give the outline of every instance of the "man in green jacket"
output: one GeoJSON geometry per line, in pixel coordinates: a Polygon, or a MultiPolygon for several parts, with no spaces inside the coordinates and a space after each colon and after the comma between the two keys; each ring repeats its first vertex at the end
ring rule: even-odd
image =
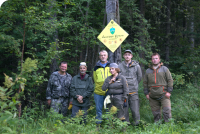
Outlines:
{"type": "Polygon", "coordinates": [[[102,112],[105,96],[106,98],[106,91],[103,91],[102,88],[104,82],[107,77],[111,75],[110,70],[109,72],[109,67],[110,63],[107,61],[108,55],[107,51],[103,50],[99,52],[99,55],[100,61],[97,62],[95,68],[94,66],[93,77],[95,83],[94,98],[96,106],[96,119],[99,120],[95,123],[100,124],[101,124],[102,120],[102,112]]]}
{"type": "Polygon", "coordinates": [[[152,65],[146,71],[143,82],[144,88],[144,93],[149,101],[154,118],[155,123],[161,119],[161,108],[162,106],[162,110],[165,123],[166,122],[168,122],[171,117],[171,104],[170,99],[171,93],[173,89],[173,80],[170,72],[168,68],[162,65],[162,63],[160,63],[160,55],[157,53],[153,53],[151,57],[152,59],[152,65]]]}
{"type": "Polygon", "coordinates": [[[136,125],[140,124],[139,123],[140,118],[139,107],[138,86],[140,81],[141,81],[142,77],[142,72],[140,66],[138,62],[134,60],[132,60],[133,55],[131,50],[126,50],[123,55],[125,60],[124,62],[123,60],[121,64],[119,64],[119,68],[121,72],[121,73],[126,79],[128,84],[129,92],[128,99],[126,100],[127,102],[127,107],[124,108],[125,112],[125,117],[127,122],[129,123],[129,114],[128,110],[130,106],[130,108],[132,113],[133,121],[135,121],[131,124],[136,125]]]}
{"type": "MultiPolygon", "coordinates": [[[[72,105],[73,103],[72,110],[72,117],[75,117],[79,111],[79,110],[83,110],[84,112],[84,119],[87,114],[87,110],[89,109],[90,103],[89,99],[92,94],[94,90],[93,82],[91,76],[90,78],[88,74],[86,74],[87,68],[87,66],[85,62],[81,62],[80,65],[79,70],[80,68],[80,74],[77,75],[73,77],[70,89],[70,93],[73,98],[73,100],[72,105]]],[[[85,120],[84,121],[85,123],[85,120]]]]}

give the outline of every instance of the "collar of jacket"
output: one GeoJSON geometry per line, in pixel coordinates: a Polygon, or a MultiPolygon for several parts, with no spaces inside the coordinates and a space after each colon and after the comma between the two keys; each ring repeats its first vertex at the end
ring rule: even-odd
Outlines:
{"type": "MultiPolygon", "coordinates": [[[[149,67],[150,69],[154,70],[153,65],[154,64],[150,64],[149,67]]],[[[161,62],[159,66],[156,70],[160,68],[162,65],[163,67],[163,63],[161,62]]]]}
{"type": "MultiPolygon", "coordinates": [[[[100,64],[100,59],[96,64],[96,66],[101,67],[102,67],[100,64]]],[[[110,63],[111,62],[107,61],[106,67],[110,65],[110,63]]]]}
{"type": "MultiPolygon", "coordinates": [[[[53,74],[57,76],[60,75],[58,71],[54,72],[53,74]]],[[[66,71],[66,76],[68,76],[68,73],[66,71]]]]}
{"type": "MultiPolygon", "coordinates": [[[[121,75],[121,73],[118,73],[117,77],[116,77],[115,81],[117,81],[121,75]]],[[[113,77],[112,75],[112,77],[111,80],[113,77]]]]}
{"type": "MultiPolygon", "coordinates": [[[[85,80],[90,76],[87,74],[85,74],[85,77],[81,80],[85,80]]],[[[78,73],[77,77],[81,79],[80,73],[79,75],[78,73]]]]}
{"type": "MultiPolygon", "coordinates": [[[[129,67],[134,66],[135,66],[139,63],[137,61],[133,60],[129,63],[129,67]]],[[[125,66],[127,66],[126,62],[124,61],[121,63],[125,66]]]]}

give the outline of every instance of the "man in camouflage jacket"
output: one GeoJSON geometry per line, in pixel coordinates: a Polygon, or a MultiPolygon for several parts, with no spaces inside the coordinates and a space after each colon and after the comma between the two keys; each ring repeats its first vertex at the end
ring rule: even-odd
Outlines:
{"type": "Polygon", "coordinates": [[[168,122],[171,117],[171,107],[170,96],[173,89],[173,80],[170,72],[168,68],[162,65],[162,63],[160,63],[160,56],[158,53],[154,53],[151,57],[152,57],[152,66],[146,70],[146,74],[145,74],[143,82],[144,86],[144,93],[149,101],[154,118],[155,123],[161,119],[161,108],[162,106],[163,117],[165,122],[168,122]]]}
{"type": "Polygon", "coordinates": [[[67,62],[61,62],[60,67],[59,65],[60,70],[53,73],[52,73],[48,82],[48,84],[46,92],[46,99],[48,100],[48,104],[52,106],[51,107],[54,111],[59,113],[60,112],[65,116],[67,115],[68,105],[69,107],[70,95],[70,87],[72,76],[66,72],[67,68],[67,62]]]}

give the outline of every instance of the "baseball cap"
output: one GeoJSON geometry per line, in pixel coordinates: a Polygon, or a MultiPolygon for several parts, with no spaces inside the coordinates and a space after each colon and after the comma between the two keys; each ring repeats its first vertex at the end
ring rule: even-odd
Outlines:
{"type": "Polygon", "coordinates": [[[125,53],[128,52],[132,54],[133,54],[131,50],[125,50],[124,54],[125,53]]]}

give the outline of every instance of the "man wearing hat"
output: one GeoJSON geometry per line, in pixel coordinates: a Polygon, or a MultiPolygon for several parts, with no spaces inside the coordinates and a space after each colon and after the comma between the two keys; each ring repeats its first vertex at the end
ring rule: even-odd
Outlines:
{"type": "Polygon", "coordinates": [[[123,62],[119,64],[119,68],[121,72],[121,76],[122,74],[126,79],[128,84],[129,92],[128,99],[126,100],[127,104],[127,107],[125,109],[125,118],[127,122],[131,122],[129,120],[129,114],[128,110],[130,106],[130,108],[132,113],[133,121],[135,121],[131,124],[136,125],[140,124],[139,123],[140,118],[139,107],[138,86],[140,81],[141,81],[142,77],[142,73],[141,68],[138,62],[134,60],[132,60],[133,54],[131,50],[125,50],[123,57],[124,57],[125,61],[121,61],[123,62]]]}
{"type": "MultiPolygon", "coordinates": [[[[81,73],[73,77],[70,89],[70,93],[73,98],[73,100],[72,105],[73,103],[72,110],[72,117],[75,117],[79,111],[79,110],[83,110],[84,112],[84,119],[87,114],[87,110],[89,109],[90,103],[89,99],[92,94],[94,90],[93,82],[91,76],[90,78],[88,74],[86,74],[87,68],[87,66],[85,62],[81,62],[79,68],[81,73]]],[[[84,120],[85,122],[85,119],[84,120]]]]}
{"type": "Polygon", "coordinates": [[[103,91],[102,88],[104,82],[107,77],[111,75],[110,71],[109,70],[109,66],[110,64],[108,60],[107,62],[108,55],[107,51],[103,50],[99,52],[99,55],[100,61],[97,62],[95,68],[94,66],[93,77],[95,83],[94,98],[96,106],[96,115],[97,123],[96,121],[97,126],[101,126],[100,125],[102,121],[102,111],[104,103],[104,100],[106,96],[106,91],[103,91]]]}

